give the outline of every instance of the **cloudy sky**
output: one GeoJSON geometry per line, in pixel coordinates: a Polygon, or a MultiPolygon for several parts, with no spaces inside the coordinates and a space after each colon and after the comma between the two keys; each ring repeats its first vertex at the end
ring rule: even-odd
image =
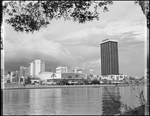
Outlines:
{"type": "Polygon", "coordinates": [[[53,72],[57,66],[67,66],[70,73],[75,68],[82,68],[84,72],[88,73],[89,69],[93,69],[95,74],[101,74],[100,51],[100,42],[104,39],[113,39],[118,40],[119,64],[119,72],[131,76],[144,76],[145,64],[145,52],[146,30],[146,20],[140,6],[133,4],[135,3],[130,1],[123,2],[119,2],[115,1],[113,5],[108,6],[110,12],[103,12],[101,8],[100,13],[100,17],[99,21],[95,20],[91,22],[87,22],[84,24],[79,24],[78,22],[59,20],[53,20],[50,25],[46,28],[41,29],[40,31],[33,34],[19,33],[14,31],[12,27],[4,23],[4,46],[5,72],[18,70],[20,66],[28,66],[28,62],[36,59],[40,59],[45,62],[47,72],[50,68],[53,72]]]}

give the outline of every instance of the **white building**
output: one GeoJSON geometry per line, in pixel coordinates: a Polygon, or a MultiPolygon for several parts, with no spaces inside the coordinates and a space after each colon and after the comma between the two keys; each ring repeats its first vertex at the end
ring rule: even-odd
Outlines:
{"type": "Polygon", "coordinates": [[[127,78],[127,75],[109,75],[105,76],[101,76],[101,79],[104,79],[116,81],[122,81],[127,78]]]}
{"type": "Polygon", "coordinates": [[[60,74],[59,73],[61,74],[62,73],[67,73],[67,67],[58,66],[56,69],[56,73],[60,74]]]}
{"type": "Polygon", "coordinates": [[[77,69],[77,73],[82,73],[82,69],[77,69]]]}
{"type": "Polygon", "coordinates": [[[37,75],[41,72],[44,72],[45,70],[45,62],[43,62],[40,60],[35,60],[31,62],[30,63],[30,76],[34,77],[39,76],[37,75]]]}
{"type": "Polygon", "coordinates": [[[41,72],[40,74],[39,72],[38,78],[40,78],[42,80],[46,81],[52,79],[50,80],[55,79],[61,79],[61,73],[57,73],[49,72],[41,72]],[[51,75],[55,74],[54,75],[54,76],[51,75]]]}
{"type": "Polygon", "coordinates": [[[41,72],[45,72],[45,62],[41,62],[41,72]]]}
{"type": "Polygon", "coordinates": [[[76,73],[77,73],[77,69],[74,69],[73,72],[76,73]]]}
{"type": "Polygon", "coordinates": [[[17,82],[17,77],[19,77],[18,72],[16,71],[12,71],[10,74],[10,82],[12,83],[17,82]]]}
{"type": "Polygon", "coordinates": [[[82,69],[74,69],[73,72],[76,73],[82,73],[82,69]]]}

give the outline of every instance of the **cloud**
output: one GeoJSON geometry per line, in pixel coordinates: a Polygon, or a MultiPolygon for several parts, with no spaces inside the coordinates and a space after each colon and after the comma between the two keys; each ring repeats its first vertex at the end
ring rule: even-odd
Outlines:
{"type": "Polygon", "coordinates": [[[57,42],[61,42],[63,45],[68,46],[89,45],[98,47],[97,45],[104,39],[113,39],[122,40],[128,38],[132,38],[132,40],[127,41],[139,41],[144,42],[146,39],[146,35],[145,37],[146,29],[145,31],[146,24],[142,23],[138,21],[133,20],[138,17],[135,16],[135,17],[131,17],[130,16],[131,20],[127,20],[123,19],[114,21],[109,21],[102,29],[100,25],[95,26],[91,26],[84,28],[81,29],[74,32],[68,34],[68,35],[56,40],[57,42]]]}
{"type": "Polygon", "coordinates": [[[104,39],[114,39],[118,40],[119,52],[120,69],[121,73],[131,75],[136,75],[137,70],[139,75],[143,75],[143,70],[142,70],[144,63],[142,55],[143,55],[144,44],[146,31],[145,30],[146,24],[146,20],[145,16],[142,12],[140,6],[135,5],[133,1],[131,2],[119,2],[115,1],[113,5],[108,6],[110,12],[104,13],[100,9],[100,20],[96,21],[88,22],[84,24],[80,24],[76,22],[71,21],[57,20],[52,20],[50,25],[46,28],[41,29],[40,31],[33,34],[29,34],[19,33],[13,31],[12,27],[5,25],[5,40],[4,42],[6,69],[12,69],[10,70],[16,69],[21,65],[27,66],[29,61],[36,59],[40,59],[46,62],[46,70],[52,69],[54,72],[56,67],[59,65],[67,66],[71,72],[75,68],[83,68],[88,72],[91,67],[98,74],[100,74],[100,65],[99,61],[100,57],[100,42],[104,39]]]}
{"type": "Polygon", "coordinates": [[[146,61],[145,57],[144,46],[144,42],[143,44],[139,44],[137,45],[131,44],[130,46],[122,48],[125,50],[119,50],[119,65],[120,73],[127,74],[127,75],[131,75],[131,74],[135,76],[141,75],[139,76],[144,76],[145,64],[145,59],[146,61]]]}
{"type": "Polygon", "coordinates": [[[4,45],[5,53],[5,63],[9,62],[11,60],[12,62],[17,61],[19,62],[26,61],[26,63],[27,63],[32,60],[40,58],[38,59],[40,59],[52,62],[57,62],[58,65],[64,65],[71,66],[75,63],[77,62],[76,57],[74,57],[74,55],[69,52],[71,51],[68,50],[63,46],[59,43],[57,42],[50,41],[44,38],[43,37],[41,33],[33,35],[32,36],[28,35],[24,36],[27,38],[16,38],[18,37],[12,39],[11,37],[6,37],[5,40],[5,47],[4,45]]]}

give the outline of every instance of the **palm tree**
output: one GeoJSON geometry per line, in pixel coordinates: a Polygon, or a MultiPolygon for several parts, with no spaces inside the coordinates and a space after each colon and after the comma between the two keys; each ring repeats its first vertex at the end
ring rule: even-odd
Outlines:
{"type": "Polygon", "coordinates": [[[74,82],[73,81],[73,80],[72,76],[68,76],[68,81],[74,82]]]}
{"type": "Polygon", "coordinates": [[[77,78],[79,78],[79,74],[76,74],[75,77],[77,81],[78,79],[78,83],[79,83],[79,79],[77,78]]]}
{"type": "Polygon", "coordinates": [[[53,78],[53,83],[54,81],[54,77],[56,77],[55,73],[54,73],[50,76],[53,78]]]}
{"type": "Polygon", "coordinates": [[[78,78],[80,76],[77,74],[76,73],[75,78],[78,78]]]}

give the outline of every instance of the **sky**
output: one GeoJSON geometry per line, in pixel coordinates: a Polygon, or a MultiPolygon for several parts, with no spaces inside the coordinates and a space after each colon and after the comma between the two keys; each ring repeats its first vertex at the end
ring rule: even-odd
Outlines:
{"type": "Polygon", "coordinates": [[[77,23],[79,22],[67,21],[62,20],[64,19],[56,20],[52,20],[47,28],[43,28],[39,31],[32,34],[28,34],[20,32],[15,32],[13,28],[9,24],[4,23],[4,60],[5,72],[18,70],[20,66],[29,66],[29,62],[36,59],[40,59],[45,62],[46,67],[46,71],[51,69],[54,73],[57,66],[67,66],[69,72],[72,72],[74,68],[81,68],[84,72],[88,74],[90,69],[93,69],[93,73],[101,76],[101,65],[100,42],[105,39],[114,39],[118,41],[119,68],[119,72],[126,75],[131,76],[136,76],[140,77],[144,76],[146,60],[145,41],[146,43],[146,20],[145,16],[142,11],[140,6],[133,3],[133,1],[115,1],[113,5],[108,5],[109,12],[105,12],[101,9],[99,10],[100,14],[98,21],[96,20],[82,24],[77,23]]]}

